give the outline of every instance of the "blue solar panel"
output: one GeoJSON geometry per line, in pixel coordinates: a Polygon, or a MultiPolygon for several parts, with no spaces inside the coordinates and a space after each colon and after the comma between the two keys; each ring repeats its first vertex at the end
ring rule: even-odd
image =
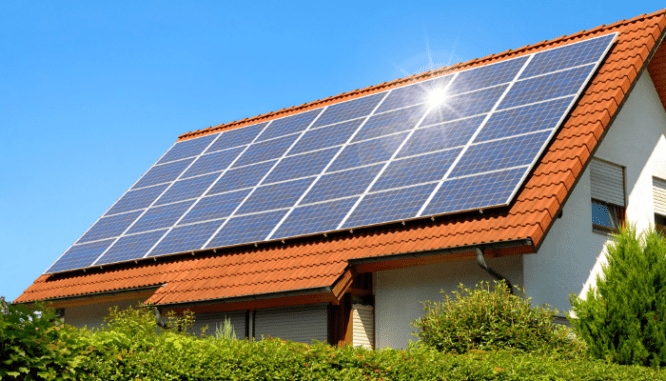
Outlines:
{"type": "Polygon", "coordinates": [[[240,157],[233,166],[235,168],[273,159],[279,158],[285,153],[298,137],[298,135],[291,135],[289,136],[283,137],[251,145],[240,157]]]}
{"type": "Polygon", "coordinates": [[[198,160],[192,164],[187,171],[183,174],[182,178],[186,178],[214,172],[219,172],[225,170],[244,149],[240,147],[234,149],[226,150],[200,156],[198,160]]]}
{"type": "Polygon", "coordinates": [[[176,181],[157,201],[154,205],[161,205],[200,197],[213,183],[219,176],[219,174],[212,174],[176,181]]]}
{"type": "Polygon", "coordinates": [[[579,43],[567,45],[562,47],[544,51],[536,54],[528,66],[521,75],[521,79],[530,77],[554,71],[586,64],[596,63],[612,41],[616,35],[611,34],[588,40],[579,43]]]}
{"type": "Polygon", "coordinates": [[[269,210],[289,207],[293,206],[303,193],[315,179],[313,178],[306,178],[304,179],[258,187],[255,191],[246,201],[236,214],[241,214],[254,213],[269,210]]]}
{"type": "Polygon", "coordinates": [[[422,117],[424,116],[428,108],[425,104],[380,114],[376,114],[369,118],[365,124],[353,139],[353,142],[361,141],[398,132],[405,131],[414,128],[422,117]]]}
{"type": "Polygon", "coordinates": [[[311,111],[302,113],[275,120],[271,123],[256,141],[262,141],[302,131],[306,129],[321,112],[321,109],[311,111]]]}
{"type": "Polygon", "coordinates": [[[349,198],[311,205],[295,208],[293,211],[276,232],[272,238],[278,238],[298,236],[319,233],[335,230],[338,225],[353,206],[358,197],[349,198]]]}
{"type": "Polygon", "coordinates": [[[135,189],[172,181],[179,177],[182,172],[187,168],[194,159],[195,158],[190,158],[153,167],[146,173],[143,176],[131,189],[135,189]]]}
{"type": "Polygon", "coordinates": [[[357,119],[352,121],[342,123],[307,131],[291,150],[289,154],[296,154],[324,148],[337,146],[346,143],[351,136],[358,128],[365,119],[357,119]]]}
{"type": "Polygon", "coordinates": [[[355,195],[362,194],[377,175],[383,166],[383,164],[378,164],[372,166],[362,167],[354,169],[323,175],[302,201],[301,204],[307,204],[312,203],[355,195]]]}
{"type": "Polygon", "coordinates": [[[407,188],[403,188],[379,193],[371,194],[365,197],[344,224],[343,228],[350,228],[377,224],[400,220],[415,217],[423,204],[435,188],[436,184],[426,184],[407,188]]]}
{"type": "Polygon", "coordinates": [[[273,161],[267,162],[231,170],[227,171],[223,176],[210,190],[206,195],[211,195],[251,187],[258,185],[261,180],[277,162],[277,160],[273,161]]]}
{"type": "Polygon", "coordinates": [[[332,164],[328,171],[330,172],[342,170],[389,160],[395,151],[405,139],[407,136],[407,132],[371,140],[346,146],[345,148],[332,164]]]}
{"type": "Polygon", "coordinates": [[[386,94],[384,93],[378,93],[372,95],[329,106],[314,124],[313,127],[322,126],[336,123],[369,115],[386,94]]]}
{"type": "Polygon", "coordinates": [[[232,218],[227,223],[215,236],[207,246],[211,248],[227,246],[263,240],[271,231],[283,217],[287,213],[287,209],[265,213],[248,215],[232,218]]]}
{"type": "Polygon", "coordinates": [[[305,235],[449,213],[508,205],[543,151],[612,42],[615,34],[447,75],[250,126],[236,128],[176,143],[135,185],[46,272],[57,272],[154,256],[305,235]],[[427,98],[435,89],[444,93],[444,102],[433,107],[427,98]]]}
{"type": "Polygon", "coordinates": [[[76,243],[82,243],[118,236],[137,219],[142,212],[140,211],[100,218],[76,243]]]}
{"type": "Polygon", "coordinates": [[[534,161],[536,156],[541,149],[551,133],[551,131],[546,131],[527,135],[522,135],[517,137],[470,146],[452,171],[450,177],[457,177],[529,164],[534,161]]]}
{"type": "Polygon", "coordinates": [[[98,265],[120,262],[142,258],[167,231],[165,228],[165,230],[161,230],[121,237],[95,264],[98,265]]]}
{"type": "Polygon", "coordinates": [[[573,97],[569,97],[522,107],[494,113],[474,140],[475,143],[526,133],[555,128],[569,106],[573,102],[573,97]]]}
{"type": "Polygon", "coordinates": [[[45,272],[52,273],[88,267],[114,242],[114,238],[109,240],[101,241],[79,245],[73,245],[45,272]]]}
{"type": "Polygon", "coordinates": [[[148,255],[148,257],[152,257],[167,254],[200,250],[208,240],[222,224],[223,220],[213,221],[190,225],[175,227],[170,231],[148,255]]]}
{"type": "Polygon", "coordinates": [[[196,156],[203,152],[210,143],[217,138],[218,134],[215,134],[178,142],[159,160],[157,164],[161,164],[185,158],[196,156]]]}
{"type": "Polygon", "coordinates": [[[423,155],[391,162],[373,186],[372,191],[384,190],[428,182],[441,180],[453,162],[461,152],[462,148],[423,155]]]}
{"type": "Polygon", "coordinates": [[[180,222],[181,225],[202,221],[217,219],[230,216],[232,213],[248,195],[251,189],[247,189],[239,191],[231,192],[203,198],[194,206],[180,222]]]}
{"type": "Polygon", "coordinates": [[[421,126],[426,126],[430,125],[481,114],[489,112],[500,98],[508,85],[503,85],[495,87],[450,97],[440,106],[431,110],[421,124],[421,126]]]}
{"type": "Polygon", "coordinates": [[[447,94],[457,94],[477,90],[482,88],[494,86],[499,84],[511,82],[516,76],[527,60],[527,56],[510,60],[484,66],[462,72],[458,76],[451,86],[447,90],[447,94]]]}
{"type": "Polygon", "coordinates": [[[445,88],[453,77],[453,75],[449,75],[430,80],[392,90],[376,111],[376,113],[380,113],[391,110],[408,106],[424,103],[428,102],[428,95],[432,92],[445,88]]]}
{"type": "Polygon", "coordinates": [[[528,169],[524,168],[495,172],[445,181],[427,206],[422,216],[444,214],[455,212],[487,208],[493,206],[508,204],[511,195],[528,169]]]}
{"type": "Polygon", "coordinates": [[[261,133],[268,123],[268,122],[240,128],[238,128],[222,132],[222,136],[211,145],[206,152],[209,153],[230,148],[237,147],[249,144],[261,133]]]}
{"type": "Polygon", "coordinates": [[[159,185],[137,190],[130,190],[124,194],[105,215],[111,215],[139,209],[143,209],[151,205],[162,193],[170,184],[159,185]]]}
{"type": "Polygon", "coordinates": [[[312,152],[295,156],[286,157],[272,170],[269,176],[265,179],[264,184],[266,184],[294,179],[319,174],[338,151],[338,147],[319,151],[312,152]]]}
{"type": "Polygon", "coordinates": [[[524,80],[516,83],[507,94],[498,108],[500,110],[521,105],[538,102],[549,99],[577,94],[593,69],[594,65],[590,65],[573,69],[524,80]]]}
{"type": "Polygon", "coordinates": [[[418,129],[415,131],[397,155],[398,158],[456,147],[462,146],[466,144],[481,124],[485,117],[479,116],[470,118],[427,127],[418,129]]]}
{"type": "Polygon", "coordinates": [[[162,206],[150,208],[145,213],[130,229],[127,234],[132,234],[150,230],[154,230],[173,226],[178,220],[191,207],[194,202],[193,200],[162,206]]]}

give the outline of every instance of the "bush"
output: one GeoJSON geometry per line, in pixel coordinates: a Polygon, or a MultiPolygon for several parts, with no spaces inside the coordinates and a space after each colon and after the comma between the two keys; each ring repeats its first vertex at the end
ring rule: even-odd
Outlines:
{"type": "Polygon", "coordinates": [[[666,242],[656,231],[651,230],[638,236],[635,228],[630,226],[622,229],[614,238],[614,242],[607,246],[607,264],[602,267],[603,277],[597,276],[596,288],[588,290],[585,301],[572,294],[570,297],[575,318],[569,317],[577,332],[587,343],[592,355],[597,358],[610,360],[620,364],[633,364],[663,366],[666,362],[666,242]]]}
{"type": "Polygon", "coordinates": [[[88,352],[87,347],[80,342],[75,328],[62,324],[56,316],[55,311],[39,303],[32,307],[17,305],[10,305],[0,298],[0,380],[10,380],[14,379],[23,380],[39,379],[48,380],[71,380],[78,379],[77,374],[85,362],[88,352]]]}
{"type": "Polygon", "coordinates": [[[455,353],[466,353],[474,349],[511,348],[523,351],[538,351],[543,352],[555,349],[561,349],[573,355],[582,353],[584,344],[573,336],[568,328],[553,323],[554,316],[557,311],[544,307],[532,307],[530,299],[511,294],[505,283],[495,281],[492,291],[489,282],[481,282],[472,290],[459,285],[459,291],[454,291],[455,301],[446,294],[444,302],[426,302],[424,306],[426,314],[423,318],[415,320],[412,325],[420,330],[417,334],[423,344],[444,352],[455,353]]]}

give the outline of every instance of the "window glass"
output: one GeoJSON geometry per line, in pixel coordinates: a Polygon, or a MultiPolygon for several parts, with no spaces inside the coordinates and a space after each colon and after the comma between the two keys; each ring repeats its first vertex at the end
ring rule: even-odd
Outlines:
{"type": "Polygon", "coordinates": [[[620,223],[619,219],[623,216],[623,208],[611,204],[596,200],[592,200],[592,221],[594,226],[615,230],[619,228],[620,223]]]}

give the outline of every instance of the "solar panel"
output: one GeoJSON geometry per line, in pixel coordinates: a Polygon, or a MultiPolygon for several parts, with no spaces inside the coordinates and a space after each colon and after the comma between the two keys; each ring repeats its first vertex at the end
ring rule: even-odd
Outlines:
{"type": "Polygon", "coordinates": [[[45,273],[52,273],[173,254],[262,242],[432,216],[508,205],[603,59],[617,34],[611,34],[447,75],[265,122],[177,142],[77,241],[45,273]],[[427,101],[434,92],[444,100],[439,105],[427,101]]]}

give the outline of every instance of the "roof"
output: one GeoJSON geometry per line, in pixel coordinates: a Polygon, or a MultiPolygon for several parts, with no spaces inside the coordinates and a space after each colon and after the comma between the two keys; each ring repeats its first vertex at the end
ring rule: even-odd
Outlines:
{"type": "Polygon", "coordinates": [[[363,96],[457,71],[485,65],[605,34],[619,32],[616,43],[510,206],[481,213],[466,213],[419,221],[375,227],[317,237],[301,238],[256,246],[248,246],[157,259],[153,262],[119,265],[65,274],[41,275],[15,302],[88,296],[158,286],[146,302],[164,305],[203,302],[234,302],[236,307],[259,298],[284,298],[315,294],[321,296],[318,301],[335,300],[349,283],[352,272],[362,272],[471,257],[475,245],[487,245],[491,256],[536,252],[568,196],[643,70],[647,68],[666,107],[666,46],[659,46],[666,29],[666,12],[660,11],[646,15],[471,61],[263,115],[184,134],[182,140],[265,121],[363,96]]]}

